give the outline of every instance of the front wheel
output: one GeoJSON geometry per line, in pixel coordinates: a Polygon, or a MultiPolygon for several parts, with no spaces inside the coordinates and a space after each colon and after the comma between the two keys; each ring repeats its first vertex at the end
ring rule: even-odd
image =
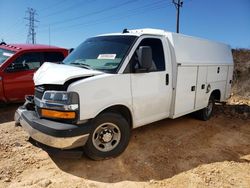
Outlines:
{"type": "Polygon", "coordinates": [[[212,96],[210,96],[208,103],[208,105],[204,108],[196,112],[195,113],[196,117],[201,120],[205,121],[210,119],[213,113],[215,102],[214,97],[212,96]]]}
{"type": "Polygon", "coordinates": [[[96,160],[106,159],[109,158],[114,157],[122,153],[126,148],[128,144],[130,136],[130,127],[128,123],[125,118],[118,114],[112,113],[104,113],[98,116],[93,120],[91,133],[86,144],[84,148],[85,152],[86,155],[90,158],[96,160]]]}

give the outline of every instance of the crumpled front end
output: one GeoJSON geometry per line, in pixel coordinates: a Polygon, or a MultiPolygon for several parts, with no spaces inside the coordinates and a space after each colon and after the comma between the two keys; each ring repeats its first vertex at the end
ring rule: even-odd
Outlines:
{"type": "Polygon", "coordinates": [[[18,108],[15,114],[15,119],[16,123],[20,123],[24,130],[28,133],[30,137],[39,142],[48,146],[61,149],[70,149],[84,146],[87,141],[89,135],[90,129],[90,124],[87,122],[83,124],[79,125],[61,122],[55,121],[50,119],[46,119],[40,116],[36,109],[35,105],[31,96],[27,97],[24,105],[18,108]]]}

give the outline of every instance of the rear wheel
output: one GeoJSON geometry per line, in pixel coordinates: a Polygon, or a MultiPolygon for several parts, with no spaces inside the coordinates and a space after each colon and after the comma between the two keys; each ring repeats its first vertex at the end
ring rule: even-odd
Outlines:
{"type": "Polygon", "coordinates": [[[210,96],[207,107],[204,108],[196,112],[195,111],[195,116],[199,119],[205,121],[210,119],[213,113],[215,102],[214,97],[212,96],[210,96]]]}
{"type": "Polygon", "coordinates": [[[87,156],[92,159],[97,160],[105,159],[109,158],[114,157],[122,153],[126,148],[128,144],[130,136],[130,127],[128,123],[124,117],[118,114],[112,113],[104,113],[95,118],[92,125],[93,127],[90,135],[84,149],[87,156]]]}

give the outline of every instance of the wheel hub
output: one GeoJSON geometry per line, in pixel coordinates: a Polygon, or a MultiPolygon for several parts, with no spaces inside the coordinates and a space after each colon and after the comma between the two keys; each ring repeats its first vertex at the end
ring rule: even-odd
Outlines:
{"type": "Polygon", "coordinates": [[[93,133],[92,137],[92,141],[95,148],[100,151],[105,152],[113,150],[119,143],[121,138],[121,132],[118,126],[112,123],[106,122],[108,123],[104,123],[98,126],[93,133]]]}
{"type": "Polygon", "coordinates": [[[112,131],[111,130],[107,130],[107,129],[103,131],[100,135],[101,139],[103,142],[107,143],[111,141],[113,137],[112,131]]]}

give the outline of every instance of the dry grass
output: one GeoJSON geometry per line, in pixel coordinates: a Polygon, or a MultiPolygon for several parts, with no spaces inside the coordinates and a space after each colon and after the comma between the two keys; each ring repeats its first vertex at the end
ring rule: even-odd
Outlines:
{"type": "Polygon", "coordinates": [[[250,81],[249,77],[250,73],[250,49],[234,49],[232,50],[234,62],[234,79],[233,83],[232,92],[234,96],[239,96],[248,99],[250,99],[250,81]]]}

